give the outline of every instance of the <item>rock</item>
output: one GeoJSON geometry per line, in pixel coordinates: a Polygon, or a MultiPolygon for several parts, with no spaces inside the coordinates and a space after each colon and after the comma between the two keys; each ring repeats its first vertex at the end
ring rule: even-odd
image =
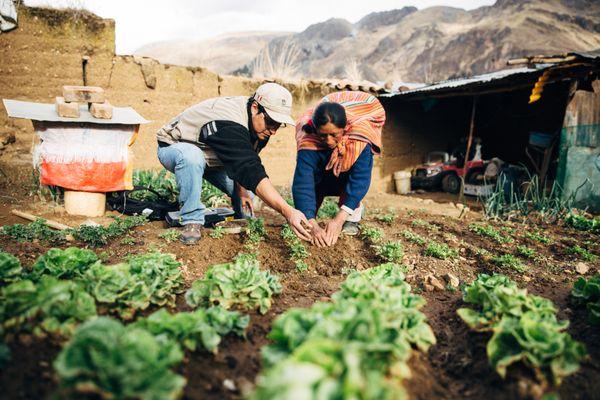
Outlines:
{"type": "Polygon", "coordinates": [[[443,284],[435,277],[434,276],[430,276],[429,279],[429,284],[435,288],[435,289],[443,291],[445,288],[443,284]]]}
{"type": "Polygon", "coordinates": [[[223,387],[227,390],[234,392],[238,391],[237,390],[237,388],[233,380],[229,379],[225,379],[223,382],[223,387]]]}
{"type": "Polygon", "coordinates": [[[426,284],[423,285],[423,286],[426,291],[429,292],[433,292],[435,289],[432,285],[426,284]]]}
{"type": "Polygon", "coordinates": [[[588,272],[590,268],[586,263],[582,262],[578,262],[575,267],[575,271],[579,274],[583,275],[587,273],[588,272]]]}
{"type": "Polygon", "coordinates": [[[447,273],[444,277],[449,285],[455,288],[458,288],[460,284],[460,281],[458,277],[451,273],[447,273]]]}
{"type": "Polygon", "coordinates": [[[434,201],[431,199],[425,199],[424,201],[423,199],[423,204],[434,204],[434,201]]]}
{"type": "Polygon", "coordinates": [[[523,281],[525,282],[529,282],[533,279],[532,278],[526,275],[523,275],[522,278],[523,281]]]}

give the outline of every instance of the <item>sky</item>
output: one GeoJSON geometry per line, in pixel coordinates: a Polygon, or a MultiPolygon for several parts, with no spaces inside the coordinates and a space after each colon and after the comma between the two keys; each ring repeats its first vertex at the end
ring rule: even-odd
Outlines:
{"type": "Polygon", "coordinates": [[[469,10],[483,6],[493,4],[496,0],[379,0],[231,0],[40,0],[25,0],[25,5],[38,6],[84,8],[104,18],[110,18],[116,20],[116,50],[118,54],[131,54],[143,45],[154,42],[178,39],[205,39],[229,32],[252,31],[287,31],[300,32],[310,25],[331,18],[344,18],[353,23],[372,12],[389,10],[409,6],[414,6],[420,9],[439,5],[450,6],[469,10]]]}

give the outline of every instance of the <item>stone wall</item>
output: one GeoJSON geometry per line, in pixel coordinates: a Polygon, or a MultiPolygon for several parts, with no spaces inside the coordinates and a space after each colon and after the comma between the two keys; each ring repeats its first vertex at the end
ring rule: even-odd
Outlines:
{"type": "MultiPolygon", "coordinates": [[[[153,60],[115,55],[115,23],[86,12],[19,7],[19,28],[0,35],[0,97],[4,98],[52,103],[63,85],[82,85],[82,56],[88,56],[87,73],[87,84],[102,87],[106,90],[109,101],[116,106],[130,106],[151,122],[142,126],[139,137],[133,148],[136,168],[157,168],[155,132],[163,124],[189,106],[205,99],[221,95],[249,95],[261,82],[238,77],[222,76],[201,68],[190,68],[161,64],[153,60]]],[[[416,150],[409,142],[412,138],[404,135],[392,121],[384,132],[384,158],[376,158],[372,191],[393,190],[391,175],[396,169],[406,167],[422,156],[406,158],[406,152],[416,150]]],[[[295,145],[293,128],[286,128],[276,134],[261,155],[268,173],[276,185],[287,186],[291,184],[295,162],[295,145]]],[[[4,108],[0,106],[0,135],[14,135],[16,140],[0,154],[0,164],[12,167],[31,165],[31,150],[36,141],[31,124],[28,120],[9,119],[4,108]]],[[[293,115],[297,115],[333,89],[322,85],[310,83],[295,84],[283,83],[294,95],[293,115]]]]}

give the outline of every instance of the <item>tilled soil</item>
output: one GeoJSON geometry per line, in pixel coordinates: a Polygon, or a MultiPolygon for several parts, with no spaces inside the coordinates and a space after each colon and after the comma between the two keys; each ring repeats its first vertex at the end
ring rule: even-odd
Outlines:
{"type": "MultiPolygon", "coordinates": [[[[498,223],[493,225],[503,234],[513,238],[515,242],[503,244],[469,231],[470,220],[401,211],[391,225],[384,224],[371,217],[366,219],[366,224],[383,228],[388,240],[400,240],[405,248],[404,264],[410,267],[406,280],[428,300],[424,310],[439,342],[425,354],[415,353],[410,363],[413,377],[404,383],[413,399],[504,399],[527,398],[532,377],[528,369],[518,366],[510,369],[507,378],[502,380],[489,365],[486,356],[486,344],[490,334],[471,332],[456,314],[456,310],[464,305],[459,290],[448,287],[444,290],[426,291],[422,281],[428,275],[433,275],[445,285],[444,275],[449,272],[457,276],[462,283],[469,283],[480,273],[503,272],[531,292],[552,299],[560,310],[559,318],[571,320],[570,333],[585,344],[590,355],[577,373],[565,379],[559,391],[562,399],[600,399],[600,329],[587,324],[585,311],[573,306],[568,299],[573,282],[580,276],[575,271],[576,262],[585,262],[590,268],[589,274],[599,270],[598,258],[586,262],[567,252],[570,246],[577,244],[600,256],[600,246],[597,235],[575,231],[555,224],[535,227],[513,223],[498,223]],[[478,250],[483,248],[494,255],[515,254],[518,243],[536,250],[535,260],[520,259],[528,266],[526,272],[522,273],[497,266],[478,250]],[[402,235],[407,229],[428,239],[447,244],[458,251],[458,258],[442,260],[423,255],[423,247],[410,242],[402,235]],[[534,228],[553,241],[547,245],[523,236],[534,228]],[[416,220],[428,221],[429,225],[413,222],[416,220]]],[[[251,387],[261,367],[260,348],[268,343],[267,336],[274,318],[291,307],[310,307],[315,301],[327,301],[351,269],[360,270],[374,266],[380,262],[371,247],[358,237],[342,237],[333,248],[325,249],[310,247],[309,270],[303,273],[297,271],[280,236],[282,220],[265,212],[268,236],[259,246],[259,258],[262,268],[271,270],[280,276],[283,287],[282,294],[274,298],[273,306],[264,316],[252,311],[246,338],[225,337],[216,355],[203,351],[187,352],[185,360],[177,369],[188,379],[184,397],[188,399],[230,399],[242,397],[242,392],[251,387]],[[229,379],[236,388],[223,384],[229,379]]],[[[187,285],[204,274],[211,265],[229,261],[244,248],[243,237],[231,234],[217,240],[205,235],[198,246],[185,246],[176,242],[168,243],[158,237],[164,228],[161,222],[153,222],[137,228],[131,235],[134,245],[120,244],[120,238],[95,252],[108,263],[118,262],[130,254],[156,250],[172,253],[183,263],[187,285]]],[[[57,386],[51,363],[61,347],[49,339],[38,339],[28,335],[7,338],[12,351],[12,359],[0,373],[0,399],[48,399],[55,391],[57,386]]],[[[42,243],[20,243],[3,236],[0,240],[0,248],[19,257],[24,265],[29,265],[52,246],[42,243]]],[[[0,205],[0,224],[23,222],[8,213],[13,204],[0,205]]],[[[183,297],[179,295],[177,310],[188,310],[183,297]]]]}

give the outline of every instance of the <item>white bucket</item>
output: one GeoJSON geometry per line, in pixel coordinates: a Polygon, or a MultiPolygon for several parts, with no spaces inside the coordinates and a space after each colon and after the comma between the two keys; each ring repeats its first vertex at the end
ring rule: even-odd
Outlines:
{"type": "Polygon", "coordinates": [[[99,217],[104,215],[106,203],[106,194],[102,193],[71,191],[65,190],[64,197],[65,208],[68,214],[91,217],[99,217]]]}
{"type": "Polygon", "coordinates": [[[406,171],[398,171],[393,174],[397,194],[406,194],[410,192],[411,188],[410,181],[411,173],[406,171]]]}

